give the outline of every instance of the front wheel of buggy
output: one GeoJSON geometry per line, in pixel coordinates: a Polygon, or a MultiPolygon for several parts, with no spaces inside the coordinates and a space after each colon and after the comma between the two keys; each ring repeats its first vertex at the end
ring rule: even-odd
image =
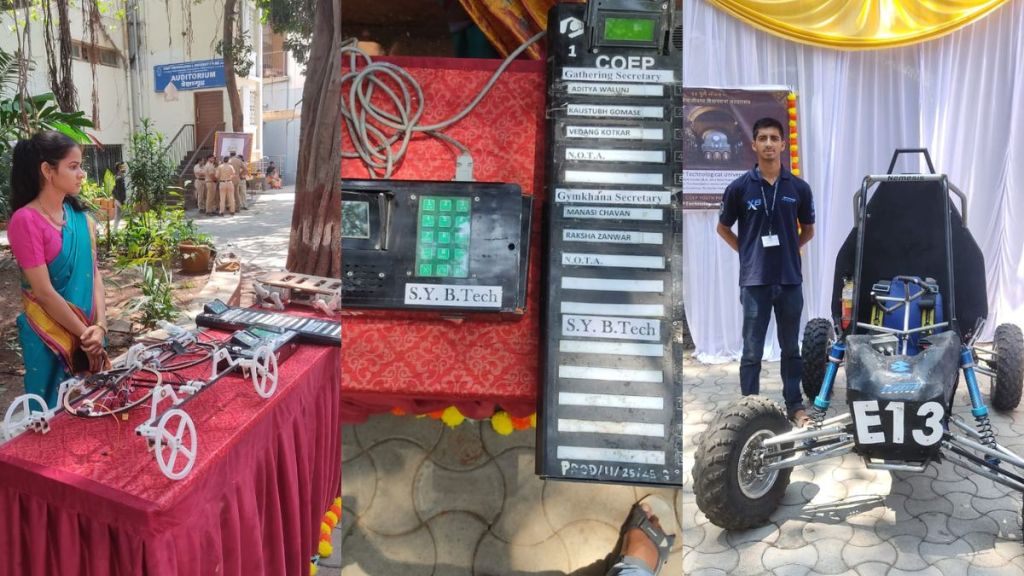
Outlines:
{"type": "Polygon", "coordinates": [[[823,383],[833,338],[833,327],[832,322],[824,318],[814,318],[809,321],[805,327],[801,347],[802,373],[801,377],[803,390],[808,399],[813,402],[820,390],[823,383]]]}
{"type": "Polygon", "coordinates": [[[711,523],[728,530],[741,530],[767,525],[771,514],[778,508],[789,482],[791,469],[764,471],[764,464],[772,460],[771,454],[788,446],[765,448],[762,443],[767,439],[793,429],[780,405],[762,397],[748,396],[720,411],[699,440],[693,468],[694,490],[698,507],[708,518],[711,523]]]}
{"type": "Polygon", "coordinates": [[[992,407],[1000,411],[1009,411],[1017,407],[1020,403],[1024,386],[1024,337],[1020,328],[1013,324],[1001,324],[996,328],[994,341],[995,369],[996,375],[992,382],[991,395],[992,407]]]}

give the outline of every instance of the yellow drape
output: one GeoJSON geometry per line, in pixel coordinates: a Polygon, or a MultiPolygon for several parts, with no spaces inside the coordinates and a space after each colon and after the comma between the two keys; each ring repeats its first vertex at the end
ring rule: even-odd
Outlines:
{"type": "Polygon", "coordinates": [[[715,0],[708,0],[709,3],[754,26],[786,39],[808,44],[845,49],[873,49],[907,45],[936,38],[982,18],[1010,0],[715,0]]]}
{"type": "MultiPolygon", "coordinates": [[[[459,0],[463,7],[498,52],[506,56],[533,35],[546,28],[548,10],[555,4],[557,0],[459,0]]],[[[524,54],[533,59],[540,59],[542,41],[529,47],[524,54]]]]}

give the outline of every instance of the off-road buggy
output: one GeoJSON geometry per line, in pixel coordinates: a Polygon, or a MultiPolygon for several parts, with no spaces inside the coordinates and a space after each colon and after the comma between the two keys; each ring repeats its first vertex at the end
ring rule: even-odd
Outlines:
{"type": "Polygon", "coordinates": [[[693,473],[696,503],[712,523],[726,529],[748,529],[766,524],[783,497],[793,467],[854,453],[862,457],[867,468],[918,473],[942,458],[1024,494],[1024,459],[997,443],[977,376],[979,372],[991,378],[990,404],[998,410],[1013,410],[1021,400],[1024,344],[1019,326],[1007,324],[997,326],[992,348],[975,346],[988,312],[983,254],[966,227],[965,197],[941,174],[936,174],[926,150],[896,150],[886,175],[867,176],[854,197],[855,225],[837,256],[832,299],[833,320],[813,319],[806,325],[803,339],[804,391],[812,400],[809,426],[794,429],[780,405],[762,397],[748,396],[718,412],[697,442],[693,473]],[[833,386],[841,366],[846,372],[848,412],[828,418],[833,386]],[[900,153],[923,153],[930,174],[893,174],[900,153]],[[970,397],[969,420],[954,414],[954,400],[961,372],[970,397]],[[950,192],[959,197],[963,217],[951,201],[950,192]]]}

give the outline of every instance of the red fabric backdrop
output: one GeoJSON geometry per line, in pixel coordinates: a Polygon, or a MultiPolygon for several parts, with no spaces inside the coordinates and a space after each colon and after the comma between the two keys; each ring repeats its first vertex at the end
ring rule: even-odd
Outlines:
{"type": "Polygon", "coordinates": [[[109,575],[213,574],[234,576],[308,574],[310,557],[317,549],[321,516],[337,494],[340,478],[339,348],[303,345],[280,366],[278,391],[268,401],[258,397],[250,381],[228,375],[183,407],[195,421],[198,437],[198,457],[191,474],[181,481],[168,480],[160,471],[144,440],[133,432],[136,426],[149,417],[148,407],[131,412],[126,422],[108,418],[85,420],[61,413],[51,422],[52,430],[44,436],[28,431],[0,448],[0,574],[35,575],[54,574],[109,575]]]}
{"type": "MultiPolygon", "coordinates": [[[[342,367],[342,419],[358,421],[373,413],[400,407],[408,412],[423,413],[454,405],[471,418],[488,418],[498,405],[519,417],[535,412],[538,386],[540,334],[541,206],[543,202],[545,73],[544,62],[522,61],[513,63],[472,113],[444,132],[467,146],[473,154],[475,180],[516,183],[535,200],[531,246],[527,312],[521,320],[508,322],[453,321],[345,316],[342,367]]],[[[444,120],[461,111],[487,81],[500,62],[496,60],[404,58],[382,58],[405,68],[423,86],[425,107],[422,125],[444,120]]],[[[423,135],[413,138],[403,163],[392,177],[404,180],[453,180],[455,155],[449,146],[423,135]]],[[[342,161],[342,178],[363,179],[369,175],[359,159],[342,161]]],[[[353,149],[347,139],[343,141],[343,150],[353,149]]]]}

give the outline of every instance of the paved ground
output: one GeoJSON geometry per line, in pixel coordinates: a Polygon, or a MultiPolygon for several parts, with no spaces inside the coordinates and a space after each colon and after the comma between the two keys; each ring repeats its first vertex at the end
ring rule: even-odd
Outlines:
{"type": "MultiPolygon", "coordinates": [[[[853,454],[795,469],[782,505],[767,527],[730,534],[711,524],[696,506],[690,472],[698,436],[705,430],[713,411],[738,398],[738,363],[708,367],[691,362],[684,365],[684,467],[686,474],[683,491],[683,567],[688,576],[777,574],[784,575],[828,574],[885,575],[1008,575],[1024,573],[1024,546],[1021,542],[1021,497],[950,463],[934,466],[919,474],[867,470],[853,454]]],[[[1008,416],[996,415],[993,419],[1000,443],[1020,453],[1024,451],[1024,406],[1008,416]]],[[[781,402],[781,383],[778,378],[778,363],[769,363],[767,373],[762,378],[762,394],[781,402]]],[[[957,401],[958,413],[971,423],[968,396],[961,385],[957,401]]],[[[845,406],[845,382],[840,379],[833,406],[845,406]]],[[[982,377],[982,390],[987,394],[988,378],[982,377]]]]}
{"type": "MultiPolygon", "coordinates": [[[[319,575],[413,576],[418,575],[602,575],[606,572],[605,558],[616,543],[620,527],[632,503],[649,493],[657,494],[678,511],[682,503],[682,490],[543,481],[534,474],[535,433],[531,430],[500,437],[487,422],[465,423],[452,430],[435,420],[386,414],[373,417],[363,424],[343,427],[343,554],[326,559],[319,575]]],[[[682,544],[678,540],[672,558],[661,574],[678,575],[682,570],[682,544]]],[[[679,512],[661,522],[679,534],[679,512]]]]}
{"type": "Polygon", "coordinates": [[[294,199],[294,188],[290,186],[278,190],[257,194],[255,202],[250,201],[249,208],[231,216],[205,216],[192,209],[187,215],[195,220],[200,231],[212,235],[220,252],[234,251],[240,258],[244,268],[256,268],[266,270],[283,269],[286,260],[294,199]]]}

